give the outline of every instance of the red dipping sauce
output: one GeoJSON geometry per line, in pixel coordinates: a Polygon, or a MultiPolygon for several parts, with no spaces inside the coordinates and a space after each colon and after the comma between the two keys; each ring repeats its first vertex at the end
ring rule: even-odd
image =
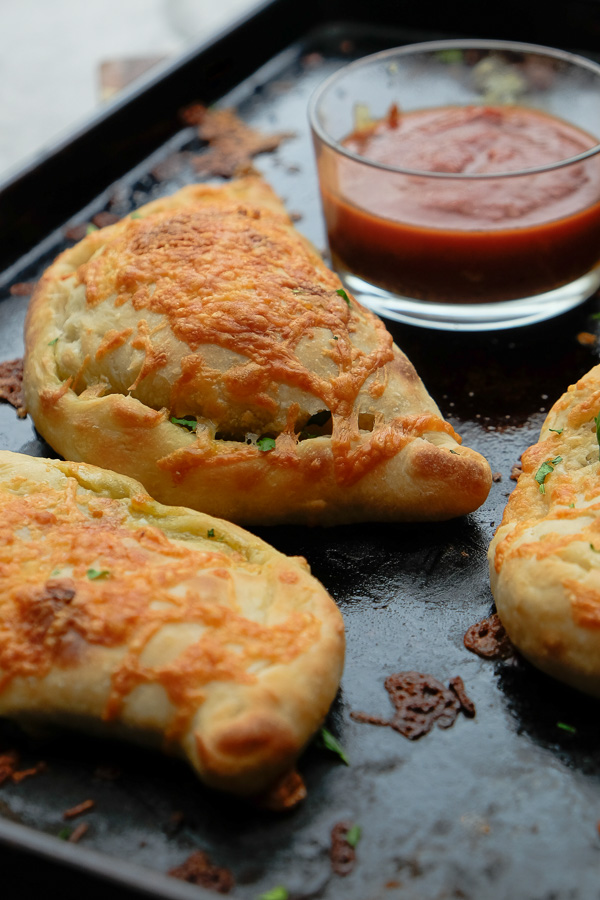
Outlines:
{"type": "Polygon", "coordinates": [[[385,119],[349,135],[341,144],[367,161],[413,171],[413,175],[359,163],[324,146],[320,160],[323,205],[334,265],[374,285],[406,297],[428,301],[458,303],[495,302],[531,296],[565,285],[585,274],[600,260],[600,159],[596,156],[534,174],[519,173],[571,158],[597,145],[597,139],[562,120],[530,108],[514,106],[471,106],[427,109],[401,114],[393,107],[385,119]],[[432,177],[427,172],[484,176],[476,178],[432,177]],[[498,173],[516,173],[500,178],[498,173]]]}

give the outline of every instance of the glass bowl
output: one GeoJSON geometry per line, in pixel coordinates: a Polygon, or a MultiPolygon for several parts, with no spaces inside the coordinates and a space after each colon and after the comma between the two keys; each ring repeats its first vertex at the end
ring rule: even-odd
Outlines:
{"type": "Polygon", "coordinates": [[[409,323],[450,330],[487,330],[529,324],[567,311],[591,296],[600,283],[600,65],[568,53],[528,44],[481,40],[449,40],[408,45],[359,59],[330,76],[311,98],[309,109],[324,214],[333,264],[348,290],[381,315],[409,323]]]}

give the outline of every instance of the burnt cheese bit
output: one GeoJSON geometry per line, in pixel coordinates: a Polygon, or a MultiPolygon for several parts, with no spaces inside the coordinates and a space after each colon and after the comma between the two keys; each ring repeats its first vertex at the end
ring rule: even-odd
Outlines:
{"type": "Polygon", "coordinates": [[[351,832],[356,828],[347,822],[339,822],[334,825],[331,834],[330,858],[332,871],[337,875],[343,877],[349,874],[354,869],[356,862],[356,850],[351,837],[351,832]]]}
{"type": "Polygon", "coordinates": [[[203,851],[194,851],[182,864],[169,870],[168,874],[173,877],[222,894],[230,893],[235,884],[233,876],[228,869],[213,864],[208,855],[203,851]]]}
{"type": "Polygon", "coordinates": [[[351,718],[357,721],[369,724],[389,726],[411,740],[415,740],[427,734],[435,725],[445,729],[453,725],[460,710],[471,718],[475,713],[474,706],[466,694],[461,678],[453,678],[448,689],[433,676],[413,671],[391,674],[385,681],[385,687],[395,708],[395,715],[390,719],[359,712],[351,712],[351,718]]]}
{"type": "Polygon", "coordinates": [[[497,614],[495,613],[469,627],[464,636],[463,642],[467,649],[485,659],[506,659],[514,654],[514,648],[497,614]]]}
{"type": "Polygon", "coordinates": [[[0,400],[10,403],[17,411],[18,416],[21,418],[25,417],[26,411],[24,404],[23,387],[23,358],[18,358],[6,361],[0,363],[0,400]]]}

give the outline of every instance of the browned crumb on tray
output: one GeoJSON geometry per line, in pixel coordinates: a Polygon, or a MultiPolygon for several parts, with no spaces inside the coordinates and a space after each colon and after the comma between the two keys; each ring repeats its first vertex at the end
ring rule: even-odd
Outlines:
{"type": "Polygon", "coordinates": [[[120,220],[119,216],[108,211],[101,211],[93,216],[90,221],[79,223],[67,228],[64,233],[67,239],[78,242],[84,238],[90,231],[96,228],[102,228],[114,224],[120,220]]]}
{"type": "Polygon", "coordinates": [[[9,292],[12,296],[30,296],[34,291],[37,284],[35,280],[30,282],[19,282],[14,284],[10,287],[9,292]]]}
{"type": "Polygon", "coordinates": [[[498,483],[502,481],[502,476],[501,472],[494,472],[492,475],[492,480],[494,483],[498,483]]]}
{"type": "Polygon", "coordinates": [[[24,405],[23,386],[23,358],[5,361],[0,363],[0,400],[10,403],[16,410],[19,417],[23,419],[26,415],[26,410],[24,405]]]}
{"type": "Polygon", "coordinates": [[[307,792],[305,784],[299,773],[295,770],[291,770],[272,786],[268,791],[256,798],[255,803],[258,807],[276,812],[288,810],[293,808],[306,798],[307,792]]]}
{"type": "Polygon", "coordinates": [[[207,150],[193,159],[193,165],[201,174],[230,177],[238,171],[246,169],[251,165],[251,159],[258,154],[275,151],[283,141],[294,136],[292,132],[267,134],[254,129],[242,122],[233,109],[210,109],[200,104],[192,104],[181,113],[186,124],[197,126],[199,137],[209,144],[207,150]]]}
{"type": "Polygon", "coordinates": [[[89,825],[84,822],[80,822],[74,829],[67,839],[71,843],[78,843],[81,839],[87,832],[89,829],[89,825]]]}
{"type": "Polygon", "coordinates": [[[472,719],[476,713],[474,702],[467,696],[463,680],[460,676],[454,676],[449,683],[449,689],[455,693],[460,705],[460,711],[467,717],[472,719]]]}
{"type": "Polygon", "coordinates": [[[588,345],[594,345],[597,340],[597,336],[589,332],[581,332],[577,335],[577,339],[580,344],[585,346],[588,345]]]}
{"type": "Polygon", "coordinates": [[[108,211],[102,211],[92,217],[92,223],[98,228],[102,228],[114,224],[120,220],[120,217],[108,211]]]}
{"type": "Polygon", "coordinates": [[[34,766],[26,769],[19,769],[19,755],[15,750],[10,750],[0,754],[0,786],[9,781],[17,784],[46,770],[46,763],[40,762],[34,766]]]}
{"type": "Polygon", "coordinates": [[[522,473],[522,466],[521,462],[515,464],[511,467],[511,471],[510,478],[512,480],[517,481],[522,473]]]}
{"type": "Polygon", "coordinates": [[[65,229],[64,234],[67,239],[78,242],[86,236],[90,222],[86,222],[77,224],[65,229]]]}
{"type": "Polygon", "coordinates": [[[467,649],[485,659],[506,659],[514,654],[514,648],[497,614],[493,614],[469,627],[464,636],[463,642],[467,649]]]}
{"type": "Polygon", "coordinates": [[[195,851],[181,865],[170,870],[168,874],[173,877],[223,894],[229,893],[234,885],[234,879],[230,872],[225,868],[214,865],[206,853],[202,851],[195,851]]]}
{"type": "Polygon", "coordinates": [[[68,820],[72,819],[89,811],[95,807],[95,801],[88,799],[63,812],[63,819],[68,820]]]}
{"type": "Polygon", "coordinates": [[[433,676],[413,671],[392,674],[385,680],[385,687],[396,710],[391,720],[361,712],[351,712],[351,719],[369,724],[389,726],[411,740],[416,740],[429,732],[436,723],[439,728],[447,728],[453,725],[460,711],[472,718],[475,714],[475,706],[467,696],[461,679],[452,679],[448,689],[433,676]]]}
{"type": "Polygon", "coordinates": [[[340,822],[333,826],[331,837],[330,857],[332,870],[335,874],[343,877],[349,874],[354,868],[356,861],[356,852],[355,848],[348,840],[348,834],[351,828],[351,824],[344,822],[340,822]]]}

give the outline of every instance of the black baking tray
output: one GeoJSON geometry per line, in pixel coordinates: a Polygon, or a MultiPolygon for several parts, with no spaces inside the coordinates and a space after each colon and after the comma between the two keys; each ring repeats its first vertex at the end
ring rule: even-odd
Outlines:
{"type": "MultiPolygon", "coordinates": [[[[557,320],[517,330],[471,334],[436,332],[387,323],[445,414],[469,445],[486,454],[497,477],[487,502],[477,513],[456,521],[430,525],[366,525],[319,530],[295,527],[260,530],[260,535],[284,552],[303,555],[343,610],[349,651],[342,686],[326,723],[347,751],[350,766],[314,744],[299,762],[309,797],[291,813],[275,815],[203,788],[184,764],[134,748],[72,735],[42,741],[25,736],[9,723],[0,723],[0,748],[17,747],[24,767],[44,759],[48,771],[20,784],[0,787],[0,864],[3,897],[28,897],[48,889],[64,898],[137,897],[195,898],[216,896],[164,874],[198,848],[234,873],[233,898],[253,900],[277,885],[285,885],[291,900],[437,900],[441,898],[540,900],[594,900],[600,896],[600,704],[548,679],[522,661],[485,662],[462,645],[466,629],[492,611],[485,552],[514,483],[509,477],[523,450],[536,439],[546,411],[565,388],[599,360],[598,296],[577,309],[557,320]],[[383,684],[389,673],[416,669],[445,681],[460,674],[478,714],[411,743],[394,731],[352,721],[351,710],[387,715],[392,711],[383,684]],[[329,860],[330,830],[340,820],[359,824],[362,830],[355,870],[344,879],[333,874],[329,860]],[[61,840],[62,811],[90,797],[97,805],[85,818],[90,830],[77,846],[61,840]]],[[[165,180],[153,176],[176,151],[203,152],[191,128],[182,127],[179,110],[193,100],[234,106],[244,120],[266,131],[295,131],[275,154],[259,156],[254,162],[300,219],[297,226],[322,249],[325,241],[306,115],[308,97],[319,82],[343,62],[378,49],[415,40],[460,35],[535,41],[594,55],[600,50],[600,5],[590,0],[557,7],[509,2],[491,11],[482,4],[311,2],[299,4],[279,0],[257,8],[218,39],[159,71],[47,156],[0,187],[0,359],[20,356],[27,298],[9,294],[11,283],[35,280],[53,256],[68,244],[64,228],[106,210],[122,214],[195,178],[190,157],[165,180]]],[[[0,448],[51,456],[28,420],[18,420],[11,407],[0,405],[0,448]]]]}

